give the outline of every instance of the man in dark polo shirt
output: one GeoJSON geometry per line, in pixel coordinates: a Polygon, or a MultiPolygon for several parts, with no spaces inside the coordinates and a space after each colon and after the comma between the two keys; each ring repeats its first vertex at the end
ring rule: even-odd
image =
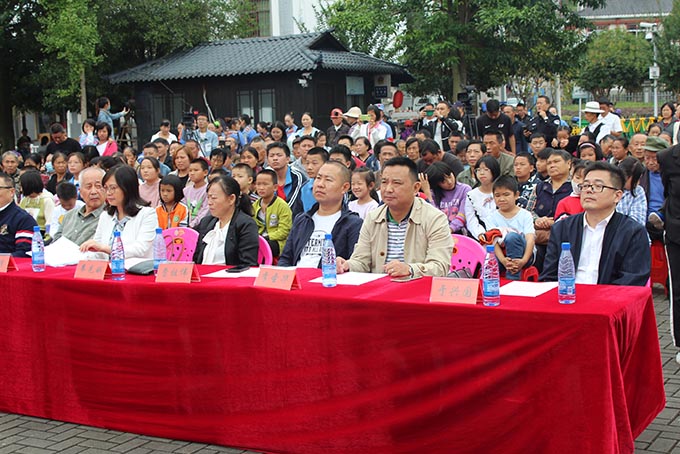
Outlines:
{"type": "Polygon", "coordinates": [[[78,141],[68,137],[65,130],[62,125],[58,123],[53,123],[50,128],[51,142],[47,145],[46,152],[46,157],[58,151],[60,151],[68,155],[71,153],[78,151],[83,151],[78,141]]]}

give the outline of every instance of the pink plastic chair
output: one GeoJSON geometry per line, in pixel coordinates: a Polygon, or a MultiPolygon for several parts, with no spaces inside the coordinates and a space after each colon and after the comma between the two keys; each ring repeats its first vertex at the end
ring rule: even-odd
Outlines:
{"type": "Polygon", "coordinates": [[[467,266],[475,278],[480,276],[485,257],[485,250],[481,245],[473,239],[463,235],[453,234],[454,246],[453,253],[451,259],[451,264],[450,271],[459,270],[467,266]]]}
{"type": "Polygon", "coordinates": [[[198,239],[198,232],[187,227],[175,227],[163,231],[163,236],[165,241],[168,261],[174,261],[189,262],[193,261],[193,257],[196,247],[198,239]]]}
{"type": "Polygon", "coordinates": [[[259,236],[258,262],[259,264],[268,265],[273,265],[273,256],[272,251],[270,246],[263,236],[259,236]]]}

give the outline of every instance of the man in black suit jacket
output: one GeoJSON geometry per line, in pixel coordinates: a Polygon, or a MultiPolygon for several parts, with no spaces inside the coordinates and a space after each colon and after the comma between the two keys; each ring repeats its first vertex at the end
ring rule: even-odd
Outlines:
{"type": "MultiPolygon", "coordinates": [[[[665,217],[665,225],[664,223],[666,252],[670,270],[671,329],[675,346],[680,348],[680,144],[656,153],[664,188],[665,201],[663,209],[665,217]]],[[[680,352],[675,360],[680,362],[680,352]]]]}
{"type": "Polygon", "coordinates": [[[616,212],[616,205],[623,195],[624,177],[622,171],[613,165],[603,162],[597,162],[587,168],[582,185],[581,200],[584,212],[556,222],[552,227],[541,279],[547,281],[557,281],[559,256],[562,242],[570,243],[576,269],[576,283],[631,285],[645,286],[649,278],[651,266],[650,248],[645,228],[628,217],[616,212]]]}

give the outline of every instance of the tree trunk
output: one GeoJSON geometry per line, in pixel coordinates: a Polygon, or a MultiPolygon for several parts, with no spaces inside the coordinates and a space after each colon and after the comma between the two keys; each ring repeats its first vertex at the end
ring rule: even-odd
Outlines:
{"type": "Polygon", "coordinates": [[[88,118],[87,109],[86,81],[85,70],[83,66],[80,73],[80,105],[81,119],[81,123],[88,118]]]}
{"type": "Polygon", "coordinates": [[[7,66],[3,65],[0,69],[0,151],[10,150],[15,148],[14,143],[13,116],[9,78],[7,72],[7,66]]]}

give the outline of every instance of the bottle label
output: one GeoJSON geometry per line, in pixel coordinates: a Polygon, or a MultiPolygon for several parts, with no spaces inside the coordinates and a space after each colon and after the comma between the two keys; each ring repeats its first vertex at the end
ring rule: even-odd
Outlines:
{"type": "Polygon", "coordinates": [[[44,264],[44,252],[42,251],[33,251],[32,254],[32,263],[35,264],[44,264]]]}
{"type": "Polygon", "coordinates": [[[122,274],[125,272],[124,265],[124,260],[120,259],[114,259],[116,260],[111,260],[111,270],[112,274],[122,274]]]}
{"type": "Polygon", "coordinates": [[[324,264],[322,267],[322,273],[324,278],[336,278],[337,271],[336,266],[335,264],[324,264]]]}
{"type": "Polygon", "coordinates": [[[483,280],[483,292],[484,296],[499,296],[499,281],[494,279],[490,279],[488,280],[483,280]]]}
{"type": "Polygon", "coordinates": [[[568,278],[564,277],[559,279],[558,290],[559,294],[568,295],[573,295],[575,292],[575,278],[572,277],[568,278]]]}

